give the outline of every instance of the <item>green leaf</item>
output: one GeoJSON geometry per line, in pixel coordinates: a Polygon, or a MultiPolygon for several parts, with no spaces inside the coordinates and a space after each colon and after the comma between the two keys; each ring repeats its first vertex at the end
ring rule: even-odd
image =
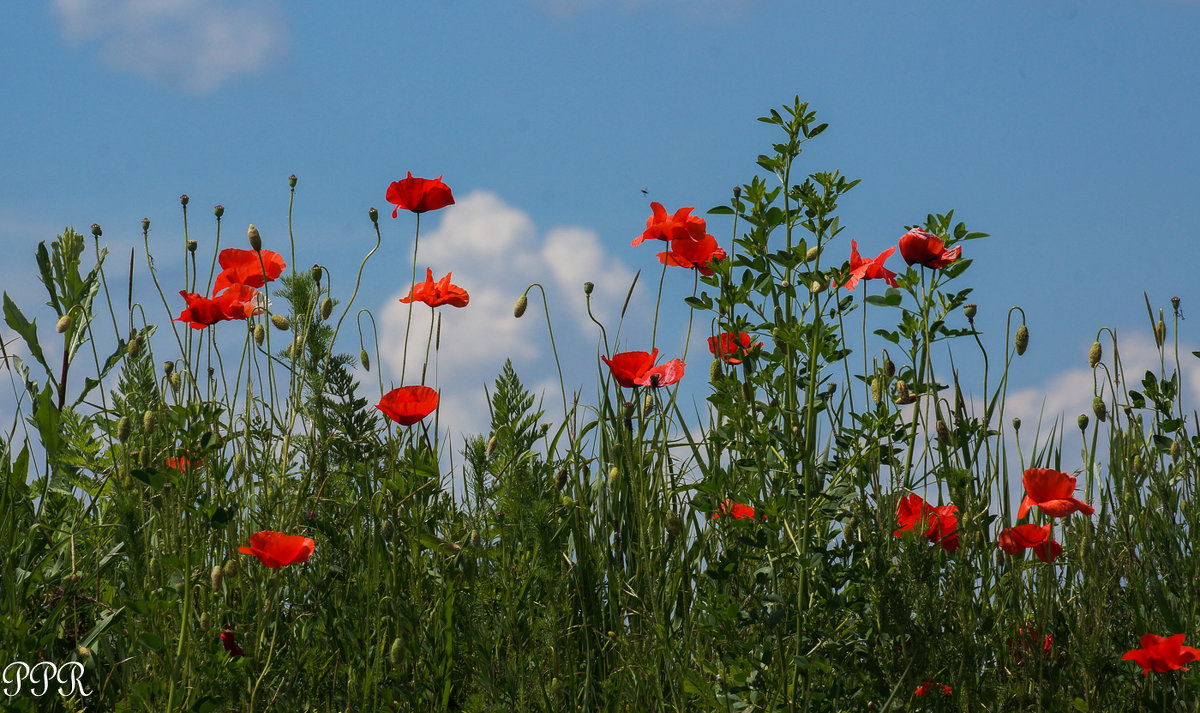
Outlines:
{"type": "Polygon", "coordinates": [[[138,635],[138,642],[142,645],[154,651],[159,652],[163,650],[165,643],[161,636],[152,632],[144,632],[138,635]]]}
{"type": "Polygon", "coordinates": [[[34,357],[45,369],[50,378],[54,378],[53,371],[48,364],[38,341],[36,327],[36,319],[31,322],[26,318],[17,306],[5,292],[3,296],[3,311],[6,323],[22,337],[34,357]]]}

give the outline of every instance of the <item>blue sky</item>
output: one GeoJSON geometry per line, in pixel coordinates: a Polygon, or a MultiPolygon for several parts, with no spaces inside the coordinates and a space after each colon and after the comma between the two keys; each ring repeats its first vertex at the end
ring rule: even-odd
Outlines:
{"type": "MultiPolygon", "coordinates": [[[[447,395],[443,422],[482,428],[483,388],[509,355],[528,384],[557,388],[544,322],[503,318],[528,282],[545,282],[570,385],[590,385],[597,335],[582,314],[581,282],[595,281],[597,307],[612,323],[633,272],[644,269],[621,349],[646,349],[657,266],[652,249],[630,247],[655,200],[704,212],[758,172],[753,160],[778,138],[755,118],[799,95],[831,126],[800,158],[803,172],[837,169],[863,182],[842,202],[845,254],[851,237],[873,256],[930,213],[948,211],[991,238],[966,244],[984,338],[999,351],[1004,310],[1024,306],[1033,340],[1012,376],[1013,408],[1065,410],[1071,419],[1092,400],[1086,351],[1100,326],[1115,328],[1135,372],[1154,363],[1142,291],[1157,308],[1178,294],[1186,316],[1200,300],[1192,268],[1200,182],[1200,2],[1182,0],[953,2],[773,2],[766,0],[513,0],[509,2],[337,3],[210,0],[57,0],[6,4],[0,24],[0,131],[5,137],[0,154],[0,285],[30,311],[45,298],[35,290],[33,248],[68,225],[102,224],[117,267],[136,245],[141,289],[146,288],[139,221],[147,216],[163,282],[182,278],[180,193],[190,194],[190,235],[211,250],[214,204],[226,206],[222,246],[244,247],[245,224],[258,224],[266,246],[286,253],[287,175],[299,175],[295,213],[297,264],[329,266],[338,297],[348,298],[359,262],[374,243],[366,208],[380,208],[385,244],[367,266],[358,301],[380,319],[386,379],[397,378],[403,314],[394,300],[409,287],[412,215],[391,219],[383,191],[403,175],[444,176],[459,204],[424,217],[419,268],[447,272],[473,295],[470,308],[445,314],[438,384],[447,395]]],[[[658,341],[666,359],[682,352],[686,270],[669,272],[666,309],[678,315],[658,341]]],[[[708,366],[698,325],[688,367],[698,381],[708,366]]],[[[732,225],[714,216],[708,230],[727,246],[732,225]]],[[[165,321],[168,317],[152,292],[140,292],[152,314],[165,321]]],[[[1196,342],[1186,321],[1179,336],[1186,355],[1196,342]]]]}

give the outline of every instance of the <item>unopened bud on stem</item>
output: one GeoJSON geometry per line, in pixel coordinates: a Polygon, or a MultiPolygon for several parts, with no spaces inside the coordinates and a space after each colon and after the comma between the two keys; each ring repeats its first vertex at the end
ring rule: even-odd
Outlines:
{"type": "Polygon", "coordinates": [[[1090,348],[1088,354],[1089,367],[1094,369],[1100,362],[1102,358],[1102,347],[1100,341],[1094,341],[1090,348]]]}
{"type": "Polygon", "coordinates": [[[514,318],[521,318],[527,309],[528,301],[527,296],[523,294],[517,299],[513,311],[514,318]]]}
{"type": "Polygon", "coordinates": [[[1023,355],[1028,346],[1029,340],[1029,332],[1027,326],[1023,324],[1017,328],[1014,340],[1017,356],[1023,355]]]}
{"type": "Polygon", "coordinates": [[[254,251],[261,251],[262,247],[262,244],[260,232],[254,224],[250,224],[248,228],[247,235],[249,243],[254,251]]]}

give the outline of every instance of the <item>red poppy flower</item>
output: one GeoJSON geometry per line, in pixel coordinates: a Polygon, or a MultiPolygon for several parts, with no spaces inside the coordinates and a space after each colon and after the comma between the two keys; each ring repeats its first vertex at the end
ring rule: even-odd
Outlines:
{"type": "Polygon", "coordinates": [[[947,685],[927,681],[922,684],[914,691],[914,696],[923,697],[935,690],[940,690],[943,696],[948,696],[952,694],[952,688],[947,685]]]}
{"type": "Polygon", "coordinates": [[[397,217],[398,209],[405,209],[415,213],[421,213],[442,208],[455,203],[451,190],[441,179],[414,178],[408,171],[406,179],[390,183],[386,193],[386,200],[397,206],[393,213],[393,218],[397,217]]]}
{"type": "Polygon", "coordinates": [[[466,290],[450,283],[451,273],[435,283],[433,280],[431,268],[427,268],[425,283],[414,285],[408,296],[398,299],[402,303],[408,303],[415,300],[423,302],[432,307],[448,304],[455,307],[465,307],[469,302],[469,295],[466,290]]]}
{"type": "MultiPolygon", "coordinates": [[[[1023,665],[1024,653],[1032,651],[1039,645],[1039,632],[1029,623],[1028,628],[1018,627],[1016,641],[1009,640],[1008,647],[1014,659],[1017,666],[1023,665]]],[[[1053,653],[1054,638],[1051,634],[1040,635],[1043,658],[1047,661],[1051,660],[1053,653]]],[[[1064,658],[1064,654],[1060,652],[1059,657],[1060,661],[1064,658]]]]}
{"type": "MultiPolygon", "coordinates": [[[[730,364],[740,364],[742,359],[751,349],[752,336],[744,332],[736,333],[724,333],[708,338],[708,348],[713,355],[730,364]]],[[[755,346],[762,347],[764,343],[760,342],[755,346]]]]}
{"type": "Polygon", "coordinates": [[[243,285],[233,285],[215,298],[207,298],[195,293],[180,291],[188,305],[174,321],[186,322],[194,329],[203,329],[220,321],[244,319],[252,315],[257,308],[252,301],[256,292],[254,288],[243,285]]]}
{"type": "Polygon", "coordinates": [[[998,541],[999,547],[1009,554],[1016,554],[1022,550],[1032,548],[1037,556],[1044,562],[1051,562],[1059,556],[1063,550],[1062,546],[1050,537],[1052,525],[1048,524],[1041,526],[1034,524],[1025,524],[1004,530],[999,534],[998,541]]]}
{"type": "Polygon", "coordinates": [[[165,464],[169,467],[180,472],[184,472],[190,468],[202,465],[203,461],[199,459],[191,460],[185,457],[170,457],[165,460],[165,464]]]}
{"type": "Polygon", "coordinates": [[[306,561],[312,554],[315,548],[314,539],[272,531],[261,531],[251,535],[251,543],[249,547],[239,547],[239,552],[253,555],[269,568],[278,568],[295,563],[306,561]]]}
{"type": "Polygon", "coordinates": [[[245,657],[245,651],[237,643],[234,636],[234,631],[232,627],[228,625],[224,625],[220,634],[222,644],[231,657],[245,657]]]}
{"type": "Polygon", "coordinates": [[[712,519],[717,519],[722,515],[731,515],[733,519],[754,519],[756,515],[754,508],[731,500],[727,498],[719,506],[717,511],[713,514],[712,519]]]}
{"type": "Polygon", "coordinates": [[[639,386],[661,387],[677,383],[684,374],[685,363],[678,359],[656,366],[653,365],[659,351],[656,347],[651,353],[638,351],[615,354],[611,359],[602,356],[601,359],[609,366],[614,378],[620,386],[628,388],[639,386]]]}
{"type": "Polygon", "coordinates": [[[893,534],[898,537],[902,537],[904,532],[915,529],[921,532],[931,542],[937,544],[947,551],[955,551],[959,546],[959,538],[956,531],[958,510],[957,505],[931,506],[916,494],[910,494],[900,500],[897,506],[897,521],[900,526],[893,534]]]}
{"type": "Polygon", "coordinates": [[[376,407],[395,422],[405,426],[409,426],[419,422],[435,410],[439,401],[439,394],[435,389],[421,385],[412,385],[394,389],[386,393],[376,407]]]}
{"type": "Polygon", "coordinates": [[[1140,639],[1141,648],[1128,650],[1122,657],[1123,660],[1133,660],[1143,668],[1145,677],[1152,671],[1163,673],[1177,669],[1190,670],[1182,665],[1200,659],[1200,650],[1182,644],[1186,634],[1181,633],[1168,637],[1162,637],[1151,634],[1145,634],[1140,639]]]}
{"type": "Polygon", "coordinates": [[[961,252],[961,246],[948,250],[944,249],[944,242],[937,236],[920,228],[914,228],[900,238],[898,246],[901,254],[908,265],[919,264],[931,268],[943,268],[957,260],[961,252]]]}
{"type": "Polygon", "coordinates": [[[884,267],[885,260],[895,252],[896,247],[892,247],[879,254],[876,258],[869,260],[863,259],[858,252],[856,240],[852,240],[852,249],[850,263],[850,276],[842,286],[852,291],[860,279],[884,279],[890,287],[896,287],[897,283],[895,279],[896,273],[884,267]]]}
{"type": "Polygon", "coordinates": [[[1049,469],[1028,469],[1024,472],[1023,481],[1027,494],[1019,507],[1018,519],[1024,518],[1029,509],[1035,505],[1051,517],[1061,518],[1077,511],[1089,516],[1094,513],[1094,508],[1072,496],[1076,486],[1076,478],[1065,473],[1049,469]]]}
{"type": "Polygon", "coordinates": [[[709,276],[714,274],[713,269],[709,266],[711,262],[718,262],[725,259],[727,255],[723,249],[717,246],[716,239],[710,235],[704,235],[701,240],[683,239],[676,239],[669,241],[670,251],[658,253],[659,262],[668,265],[697,269],[702,275],[709,276]]]}
{"type": "Polygon", "coordinates": [[[663,205],[657,202],[651,202],[652,214],[647,220],[647,226],[643,234],[633,240],[631,244],[636,247],[646,240],[655,239],[666,241],[679,240],[702,241],[706,234],[706,222],[702,217],[689,215],[695,207],[680,208],[673,215],[669,215],[663,205]]]}
{"type": "Polygon", "coordinates": [[[266,282],[275,281],[287,266],[281,255],[273,251],[267,250],[258,251],[229,248],[221,251],[218,260],[223,269],[216,277],[213,287],[213,295],[233,285],[244,285],[256,288],[264,286],[266,282]]]}

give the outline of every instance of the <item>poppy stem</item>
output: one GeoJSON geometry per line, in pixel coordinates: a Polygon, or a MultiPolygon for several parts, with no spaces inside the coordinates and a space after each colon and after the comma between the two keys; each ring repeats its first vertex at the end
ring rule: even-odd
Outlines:
{"type": "MultiPolygon", "coordinates": [[[[400,376],[400,385],[403,386],[406,373],[406,367],[412,316],[413,303],[415,300],[408,301],[408,311],[402,362],[402,368],[400,376]]],[[[420,212],[416,213],[416,232],[414,238],[414,246],[412,262],[412,276],[410,284],[412,284],[415,290],[417,270],[416,262],[419,239],[419,234],[420,212]]]]}
{"type": "Polygon", "coordinates": [[[332,354],[333,348],[342,323],[352,305],[360,286],[362,274],[366,263],[369,259],[379,248],[381,244],[381,234],[377,221],[374,225],[377,236],[377,240],[376,244],[363,260],[360,266],[356,280],[355,288],[350,299],[346,304],[343,313],[339,319],[329,343],[329,354],[332,354]]]}
{"type": "Polygon", "coordinates": [[[656,302],[654,320],[652,334],[651,347],[652,351],[656,345],[656,335],[659,310],[661,303],[662,290],[665,279],[666,268],[667,266],[666,262],[664,261],[659,284],[656,302]]]}

